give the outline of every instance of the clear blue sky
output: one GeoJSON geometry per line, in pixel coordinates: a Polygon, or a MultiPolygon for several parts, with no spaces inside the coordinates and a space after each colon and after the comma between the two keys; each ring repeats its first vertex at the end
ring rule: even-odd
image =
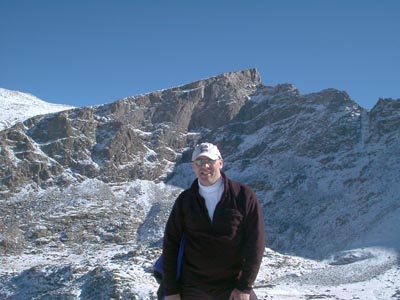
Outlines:
{"type": "Polygon", "coordinates": [[[158,0],[109,0],[0,0],[0,87],[27,92],[49,102],[83,106],[108,103],[122,98],[180,85],[226,72],[257,68],[265,85],[275,85],[279,83],[292,83],[304,94],[328,88],[335,88],[348,92],[351,98],[365,108],[371,109],[380,97],[400,98],[400,0],[274,0],[158,0]]]}

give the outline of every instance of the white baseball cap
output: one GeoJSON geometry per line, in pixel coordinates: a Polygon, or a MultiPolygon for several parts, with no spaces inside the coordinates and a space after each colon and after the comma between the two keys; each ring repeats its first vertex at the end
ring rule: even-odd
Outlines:
{"type": "Polygon", "coordinates": [[[216,145],[209,143],[202,143],[197,145],[196,146],[192,155],[192,161],[196,160],[197,158],[201,156],[205,156],[213,160],[222,159],[222,157],[216,145]]]}

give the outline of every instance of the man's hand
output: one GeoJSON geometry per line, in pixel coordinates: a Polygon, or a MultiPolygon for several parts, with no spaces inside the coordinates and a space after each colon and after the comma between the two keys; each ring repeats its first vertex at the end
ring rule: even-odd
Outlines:
{"type": "Polygon", "coordinates": [[[176,294],[174,295],[170,295],[165,297],[164,300],[181,300],[180,294],[176,294]]]}
{"type": "Polygon", "coordinates": [[[237,289],[234,289],[231,293],[229,300],[249,300],[250,298],[250,294],[247,294],[237,289]]]}

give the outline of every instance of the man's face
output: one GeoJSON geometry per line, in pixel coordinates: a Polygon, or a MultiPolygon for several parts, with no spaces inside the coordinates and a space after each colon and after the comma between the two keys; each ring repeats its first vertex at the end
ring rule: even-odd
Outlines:
{"type": "Polygon", "coordinates": [[[221,171],[223,164],[223,160],[221,159],[216,160],[212,160],[205,156],[200,156],[192,163],[192,167],[195,174],[198,179],[203,186],[208,186],[213,184],[219,179],[221,175],[221,171]]]}

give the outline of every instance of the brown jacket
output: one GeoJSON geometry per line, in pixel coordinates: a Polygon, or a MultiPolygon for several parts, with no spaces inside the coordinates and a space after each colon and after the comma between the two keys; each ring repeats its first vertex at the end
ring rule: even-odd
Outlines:
{"type": "Polygon", "coordinates": [[[200,196],[197,178],[193,183],[191,187],[180,194],[175,202],[167,223],[164,236],[163,255],[163,283],[166,295],[170,295],[180,293],[180,284],[200,286],[206,289],[216,287],[225,287],[237,288],[242,291],[249,292],[256,278],[262,258],[265,244],[264,222],[259,202],[254,192],[247,186],[229,179],[222,173],[224,181],[224,192],[215,210],[212,222],[206,208],[204,199],[200,196]],[[181,280],[176,280],[177,256],[180,240],[184,232],[186,237],[181,280]]]}

